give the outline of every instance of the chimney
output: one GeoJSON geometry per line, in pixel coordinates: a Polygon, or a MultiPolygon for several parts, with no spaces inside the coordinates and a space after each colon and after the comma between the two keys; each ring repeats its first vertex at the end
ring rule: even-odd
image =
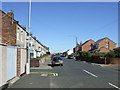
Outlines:
{"type": "Polygon", "coordinates": [[[12,10],[9,12],[7,12],[7,16],[8,14],[13,20],[14,18],[14,11],[12,10]]]}
{"type": "Polygon", "coordinates": [[[81,40],[80,45],[82,45],[82,41],[81,40]]]}
{"type": "Polygon", "coordinates": [[[24,30],[25,29],[26,31],[26,26],[22,26],[24,30]]]}

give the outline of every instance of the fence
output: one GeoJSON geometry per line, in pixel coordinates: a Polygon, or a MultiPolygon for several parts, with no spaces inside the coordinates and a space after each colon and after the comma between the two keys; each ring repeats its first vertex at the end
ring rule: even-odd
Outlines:
{"type": "Polygon", "coordinates": [[[80,57],[76,57],[76,60],[87,61],[88,62],[102,64],[120,64],[120,58],[90,58],[80,57]]]}
{"type": "Polygon", "coordinates": [[[17,67],[16,69],[17,65],[17,48],[15,47],[3,45],[0,45],[0,86],[4,85],[4,83],[5,85],[7,81],[15,77],[16,75],[17,67]]]}

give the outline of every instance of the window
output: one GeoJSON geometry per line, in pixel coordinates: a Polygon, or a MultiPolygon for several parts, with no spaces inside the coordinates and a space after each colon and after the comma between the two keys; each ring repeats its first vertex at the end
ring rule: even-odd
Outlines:
{"type": "Polygon", "coordinates": [[[107,45],[106,43],[106,47],[109,48],[109,41],[107,45]]]}
{"type": "Polygon", "coordinates": [[[110,45],[106,44],[106,48],[110,47],[108,46],[110,45]]]}
{"type": "Polygon", "coordinates": [[[17,40],[21,40],[19,38],[19,31],[17,31],[17,40]]]}
{"type": "Polygon", "coordinates": [[[21,42],[23,42],[23,31],[21,31],[21,42]]]}

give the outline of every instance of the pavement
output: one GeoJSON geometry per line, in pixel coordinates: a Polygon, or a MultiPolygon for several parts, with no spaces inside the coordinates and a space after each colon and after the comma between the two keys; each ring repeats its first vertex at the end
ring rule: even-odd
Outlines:
{"type": "Polygon", "coordinates": [[[92,63],[90,64],[98,65],[102,67],[114,70],[120,71],[120,64],[102,64],[92,63]]]}
{"type": "Polygon", "coordinates": [[[70,59],[63,58],[64,65],[63,66],[59,66],[51,67],[50,64],[51,61],[50,58],[48,60],[38,68],[31,68],[31,73],[22,77],[7,89],[9,90],[9,88],[102,88],[100,89],[109,88],[115,88],[120,89],[118,83],[118,74],[117,70],[111,68],[107,68],[109,67],[104,65],[102,66],[94,64],[92,64],[85,62],[80,62],[70,59]]]}
{"type": "Polygon", "coordinates": [[[120,64],[111,64],[105,65],[104,64],[100,65],[100,66],[111,69],[115,70],[120,71],[120,64]]]}
{"type": "Polygon", "coordinates": [[[50,56],[46,58],[45,62],[40,64],[40,67],[31,67],[31,69],[52,69],[52,67],[48,65],[51,63],[51,59],[50,56]]]}
{"type": "Polygon", "coordinates": [[[84,62],[89,63],[94,65],[98,65],[102,67],[114,70],[120,71],[120,64],[102,64],[92,63],[84,61],[77,60],[79,61],[77,62],[84,62]]]}

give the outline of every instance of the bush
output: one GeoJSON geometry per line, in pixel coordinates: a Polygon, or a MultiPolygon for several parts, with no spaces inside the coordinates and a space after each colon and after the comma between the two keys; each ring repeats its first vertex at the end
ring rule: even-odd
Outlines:
{"type": "Polygon", "coordinates": [[[46,52],[47,56],[48,55],[52,54],[50,52],[46,52]]]}
{"type": "Polygon", "coordinates": [[[120,58],[120,48],[115,49],[114,51],[116,55],[116,57],[120,58]]]}
{"type": "Polygon", "coordinates": [[[80,51],[78,55],[81,57],[87,57],[85,58],[91,57],[91,53],[90,52],[80,51]]]}
{"type": "Polygon", "coordinates": [[[116,53],[115,52],[111,50],[111,51],[106,54],[105,56],[108,57],[112,58],[116,57],[116,53]]]}

